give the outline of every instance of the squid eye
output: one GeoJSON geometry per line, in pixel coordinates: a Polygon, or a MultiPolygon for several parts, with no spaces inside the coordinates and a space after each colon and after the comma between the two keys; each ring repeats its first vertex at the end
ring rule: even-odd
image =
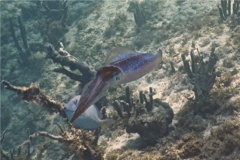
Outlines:
{"type": "Polygon", "coordinates": [[[75,100],[74,103],[75,106],[78,102],[78,100],[75,100]]]}
{"type": "Polygon", "coordinates": [[[116,81],[120,80],[120,76],[116,76],[115,79],[116,81]]]}

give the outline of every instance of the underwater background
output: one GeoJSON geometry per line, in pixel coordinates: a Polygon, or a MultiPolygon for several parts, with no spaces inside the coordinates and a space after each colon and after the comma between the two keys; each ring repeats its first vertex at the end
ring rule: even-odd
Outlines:
{"type": "Polygon", "coordinates": [[[0,0],[1,13],[1,159],[44,159],[48,160],[57,159],[116,160],[124,159],[151,160],[216,159],[233,160],[240,159],[240,12],[240,1],[236,0],[148,0],[84,0],[80,1],[69,0],[35,1],[31,0],[17,1],[8,1],[0,0]],[[157,54],[162,51],[162,62],[159,67],[136,81],[110,88],[104,97],[96,104],[104,114],[103,119],[112,118],[115,122],[104,131],[99,132],[76,129],[69,124],[62,110],[63,105],[75,96],[81,93],[84,86],[105,62],[111,51],[119,46],[143,53],[149,52],[157,54]]]}

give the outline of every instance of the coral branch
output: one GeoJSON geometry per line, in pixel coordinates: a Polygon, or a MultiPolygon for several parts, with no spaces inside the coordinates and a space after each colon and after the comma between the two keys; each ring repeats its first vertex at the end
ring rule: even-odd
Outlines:
{"type": "Polygon", "coordinates": [[[18,87],[11,84],[7,81],[3,80],[2,83],[6,89],[16,92],[20,98],[28,102],[32,101],[38,104],[43,105],[43,106],[49,108],[47,109],[51,109],[51,111],[55,111],[59,112],[62,116],[66,117],[64,110],[63,104],[55,100],[54,100],[48,96],[45,95],[40,89],[39,84],[31,84],[30,87],[18,87]]]}
{"type": "Polygon", "coordinates": [[[213,47],[211,50],[210,58],[209,56],[209,61],[205,62],[202,56],[199,61],[200,62],[196,62],[195,59],[193,51],[191,51],[190,56],[191,54],[192,68],[191,70],[189,64],[189,63],[186,59],[184,54],[181,55],[185,70],[187,72],[188,76],[191,80],[191,82],[194,86],[194,88],[193,90],[195,94],[195,102],[198,102],[196,103],[201,104],[205,102],[208,98],[209,92],[215,82],[216,74],[214,67],[217,61],[217,57],[214,53],[215,49],[213,47]]]}
{"type": "Polygon", "coordinates": [[[57,122],[54,123],[58,126],[62,133],[64,133],[64,131],[60,124],[57,122]]]}
{"type": "Polygon", "coordinates": [[[130,108],[131,111],[132,106],[131,97],[129,96],[131,96],[129,87],[128,85],[125,89],[125,95],[126,101],[128,104],[130,108]]]}
{"type": "Polygon", "coordinates": [[[153,94],[153,89],[151,86],[149,89],[149,107],[147,109],[148,112],[152,110],[153,108],[153,98],[154,92],[153,94]]]}
{"type": "MultiPolygon", "coordinates": [[[[67,53],[62,51],[64,50],[62,48],[58,51],[57,52],[51,44],[50,43],[47,47],[48,51],[47,58],[52,59],[54,63],[58,63],[62,65],[62,66],[66,66],[70,68],[72,70],[76,70],[76,69],[80,71],[83,76],[79,77],[80,79],[77,80],[79,81],[84,85],[88,82],[90,81],[94,74],[94,73],[90,68],[85,62],[81,62],[74,57],[70,55],[71,56],[62,56],[63,53],[67,53]]],[[[57,71],[59,72],[66,73],[72,77],[69,78],[73,77],[76,79],[74,79],[75,81],[78,77],[76,77],[76,75],[71,74],[65,70],[63,72],[62,68],[61,70],[58,69],[57,71]]]]}
{"type": "Polygon", "coordinates": [[[22,42],[23,40],[23,44],[24,52],[23,50],[21,46],[20,46],[16,35],[14,29],[13,24],[11,19],[9,19],[10,27],[11,37],[12,35],[13,40],[18,51],[23,62],[26,63],[28,62],[28,55],[29,57],[31,53],[30,52],[27,41],[26,30],[24,24],[23,24],[21,19],[19,15],[18,20],[19,28],[21,36],[22,42]]]}
{"type": "Polygon", "coordinates": [[[170,74],[174,74],[176,71],[174,67],[174,64],[171,60],[170,63],[171,69],[170,74]]]}
{"type": "Polygon", "coordinates": [[[63,141],[64,139],[64,137],[59,135],[54,135],[47,133],[49,132],[43,131],[38,131],[38,132],[34,134],[36,135],[31,135],[30,138],[33,138],[40,135],[40,136],[44,136],[54,140],[63,141]]]}
{"type": "Polygon", "coordinates": [[[183,54],[181,54],[182,59],[184,66],[185,70],[187,73],[189,77],[189,78],[193,78],[193,76],[190,68],[189,63],[186,59],[185,55],[183,54]]]}
{"type": "Polygon", "coordinates": [[[26,63],[27,63],[27,58],[22,49],[20,46],[15,33],[12,21],[13,20],[9,19],[10,27],[11,37],[12,35],[13,40],[18,51],[23,62],[26,63]]]}
{"type": "Polygon", "coordinates": [[[119,101],[117,100],[115,100],[113,104],[114,108],[117,112],[119,116],[119,117],[123,119],[123,116],[121,106],[119,101]]]}
{"type": "Polygon", "coordinates": [[[134,14],[134,18],[135,22],[139,28],[140,27],[144,25],[145,23],[146,25],[146,20],[144,12],[143,12],[141,7],[138,2],[131,2],[129,5],[128,11],[133,13],[134,14]]]}
{"type": "Polygon", "coordinates": [[[19,28],[21,33],[21,37],[23,42],[23,44],[25,51],[28,56],[31,54],[28,46],[26,32],[25,26],[23,24],[20,15],[18,18],[19,28]]]}
{"type": "Polygon", "coordinates": [[[63,67],[59,67],[61,68],[57,68],[53,69],[54,72],[61,73],[67,76],[73,80],[77,81],[84,82],[84,77],[80,75],[78,75],[74,73],[72,73],[72,72],[68,70],[63,67]]]}
{"type": "Polygon", "coordinates": [[[0,144],[2,144],[6,133],[9,129],[8,128],[4,130],[2,134],[0,144]]]}
{"type": "Polygon", "coordinates": [[[220,0],[221,5],[218,5],[219,13],[222,20],[225,21],[229,16],[234,15],[233,21],[236,21],[236,24],[240,24],[240,14],[239,5],[240,1],[238,0],[234,0],[232,7],[231,4],[231,0],[220,0]],[[232,10],[232,14],[231,12],[232,10]]]}
{"type": "Polygon", "coordinates": [[[139,94],[140,103],[143,104],[144,100],[144,95],[142,91],[140,91],[139,94]]]}

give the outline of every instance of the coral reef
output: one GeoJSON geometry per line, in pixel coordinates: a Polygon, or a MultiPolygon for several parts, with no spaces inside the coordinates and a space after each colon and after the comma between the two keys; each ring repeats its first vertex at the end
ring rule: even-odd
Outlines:
{"type": "Polygon", "coordinates": [[[197,160],[208,159],[239,159],[240,107],[240,62],[239,1],[234,0],[194,1],[161,1],[157,0],[103,1],[75,1],[56,0],[52,1],[1,1],[1,75],[3,80],[1,93],[1,159],[70,159],[74,160],[83,159],[105,159],[144,160],[159,159],[163,160],[176,159],[180,160],[191,159],[197,160]],[[88,82],[96,69],[103,65],[108,52],[117,46],[125,46],[140,51],[150,51],[157,52],[158,48],[164,48],[163,61],[163,67],[132,83],[124,90],[125,85],[109,89],[106,98],[98,102],[104,113],[104,118],[111,116],[116,122],[105,132],[89,132],[72,128],[60,112],[62,104],[81,91],[79,80],[83,86],[88,82]],[[19,25],[23,25],[26,30],[27,45],[31,53],[25,66],[13,39],[9,18],[10,19],[18,45],[25,52],[24,42],[19,25]],[[214,56],[208,53],[213,43],[215,48],[214,56]],[[184,53],[185,69],[180,53],[184,53]],[[61,41],[65,44],[58,47],[57,41],[61,41]],[[12,88],[13,93],[3,88],[12,88]],[[46,50],[44,44],[50,42],[46,50]],[[16,19],[19,15],[21,23],[16,19]],[[183,69],[189,71],[183,74],[183,69]],[[195,48],[202,48],[200,52],[195,48]],[[32,101],[37,103],[24,103],[32,101]],[[32,82],[36,83],[29,86],[32,82]]]}

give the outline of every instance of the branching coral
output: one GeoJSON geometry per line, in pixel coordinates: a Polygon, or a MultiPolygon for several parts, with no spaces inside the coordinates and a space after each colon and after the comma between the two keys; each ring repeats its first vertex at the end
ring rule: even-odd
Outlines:
{"type": "Polygon", "coordinates": [[[233,19],[234,23],[238,24],[239,26],[240,22],[240,7],[239,9],[240,4],[239,0],[234,0],[233,4],[231,4],[231,0],[221,0],[221,7],[219,4],[218,7],[220,16],[223,21],[227,20],[227,17],[231,16],[232,15],[233,15],[233,19]]]}
{"type": "Polygon", "coordinates": [[[23,49],[20,45],[18,41],[17,37],[15,33],[13,23],[11,19],[9,19],[10,27],[11,34],[16,47],[24,64],[27,64],[28,63],[28,59],[30,55],[31,54],[29,49],[27,40],[26,31],[25,27],[22,21],[20,16],[18,17],[19,29],[21,34],[21,38],[23,42],[24,51],[23,49]]]}
{"type": "Polygon", "coordinates": [[[190,77],[191,82],[194,86],[194,88],[193,90],[195,94],[195,102],[198,104],[202,104],[208,100],[209,96],[209,92],[212,88],[215,82],[215,79],[217,74],[214,67],[217,61],[217,57],[214,52],[216,48],[212,48],[210,56],[208,61],[204,61],[203,57],[198,51],[198,53],[200,56],[199,62],[198,60],[197,62],[194,54],[194,50],[192,50],[190,54],[191,56],[191,67],[190,69],[189,63],[186,59],[185,55],[183,54],[181,55],[185,70],[187,72],[189,79],[190,77]]]}
{"type": "Polygon", "coordinates": [[[141,7],[138,2],[130,2],[129,6],[128,11],[133,13],[135,22],[139,28],[140,27],[143,26],[146,22],[146,20],[145,15],[141,7]]]}
{"type": "Polygon", "coordinates": [[[62,73],[68,76],[74,80],[79,81],[84,85],[88,82],[90,81],[94,74],[92,69],[84,62],[82,61],[83,62],[78,61],[75,57],[71,56],[66,50],[65,51],[63,46],[62,45],[59,49],[59,51],[56,51],[54,47],[50,44],[47,47],[47,58],[52,59],[54,63],[58,63],[62,65],[62,66],[66,66],[70,68],[72,70],[76,70],[76,69],[80,71],[81,75],[78,75],[69,71],[64,68],[60,68],[53,70],[56,72],[62,73]]]}
{"type": "Polygon", "coordinates": [[[118,114],[123,120],[125,124],[126,130],[129,133],[138,133],[142,139],[147,143],[145,144],[155,144],[159,138],[161,138],[167,135],[168,133],[168,129],[169,125],[172,121],[174,115],[172,110],[170,106],[166,103],[162,102],[158,99],[153,99],[153,90],[154,89],[150,88],[149,93],[149,101],[146,96],[143,92],[139,92],[139,100],[134,101],[132,100],[130,92],[129,87],[126,87],[126,91],[125,100],[119,100],[115,101],[114,106],[118,114]]]}

